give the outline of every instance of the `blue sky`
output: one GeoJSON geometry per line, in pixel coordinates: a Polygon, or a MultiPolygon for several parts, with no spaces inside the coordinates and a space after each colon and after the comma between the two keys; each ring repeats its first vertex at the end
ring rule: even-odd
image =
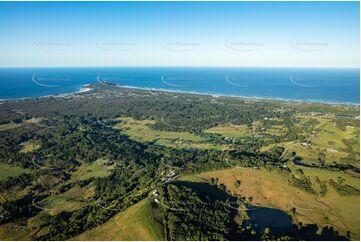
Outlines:
{"type": "Polygon", "coordinates": [[[156,66],[256,66],[279,67],[359,67],[360,61],[359,2],[0,2],[0,66],[156,66]]]}

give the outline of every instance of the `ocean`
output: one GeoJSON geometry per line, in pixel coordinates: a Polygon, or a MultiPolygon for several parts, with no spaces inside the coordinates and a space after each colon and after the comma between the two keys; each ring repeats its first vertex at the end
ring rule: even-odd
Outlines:
{"type": "Polygon", "coordinates": [[[0,100],[36,97],[76,92],[87,84],[100,83],[116,83],[122,86],[149,89],[218,95],[287,100],[333,103],[352,104],[360,104],[360,80],[359,69],[326,69],[304,68],[221,68],[181,67],[177,68],[171,67],[102,67],[90,68],[0,68],[0,100]]]}

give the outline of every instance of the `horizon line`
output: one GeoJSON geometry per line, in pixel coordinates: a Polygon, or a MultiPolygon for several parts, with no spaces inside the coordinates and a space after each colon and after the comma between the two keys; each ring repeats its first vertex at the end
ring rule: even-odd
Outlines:
{"type": "Polygon", "coordinates": [[[91,66],[81,65],[79,66],[0,66],[0,69],[11,68],[15,69],[16,68],[294,68],[321,69],[356,69],[360,70],[360,66],[354,67],[346,67],[342,66],[338,67],[325,67],[319,66],[321,67],[303,66],[220,66],[216,65],[202,66],[191,66],[181,65],[177,66],[159,65],[150,66],[146,65],[132,66],[134,65],[126,66],[111,66],[113,65],[105,66],[101,66],[103,65],[95,66],[97,65],[91,66]]]}

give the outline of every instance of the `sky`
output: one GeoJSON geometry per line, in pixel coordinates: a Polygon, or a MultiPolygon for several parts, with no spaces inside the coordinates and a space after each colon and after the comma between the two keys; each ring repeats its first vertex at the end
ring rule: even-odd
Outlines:
{"type": "Polygon", "coordinates": [[[0,67],[123,66],[198,66],[291,67],[360,68],[360,9],[359,2],[0,2],[0,67]]]}

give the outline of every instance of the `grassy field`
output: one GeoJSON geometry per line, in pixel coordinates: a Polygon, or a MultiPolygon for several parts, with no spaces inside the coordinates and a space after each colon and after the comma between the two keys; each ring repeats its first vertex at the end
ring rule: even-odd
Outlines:
{"type": "Polygon", "coordinates": [[[32,141],[26,141],[21,144],[22,146],[22,150],[21,148],[20,153],[24,153],[33,152],[33,151],[38,149],[40,148],[40,144],[36,143],[38,142],[32,141]]]}
{"type": "Polygon", "coordinates": [[[218,134],[229,137],[236,138],[244,138],[248,136],[246,135],[250,135],[251,131],[246,125],[241,125],[225,124],[221,124],[223,125],[218,125],[214,127],[207,129],[203,132],[207,133],[211,133],[218,134]]]}
{"type": "Polygon", "coordinates": [[[12,123],[2,124],[0,126],[0,131],[4,131],[17,128],[23,126],[23,125],[34,124],[38,123],[42,120],[39,118],[33,118],[31,119],[30,119],[23,121],[19,123],[11,122],[12,123]]]}
{"type": "Polygon", "coordinates": [[[74,187],[70,189],[64,193],[56,195],[52,195],[45,199],[40,202],[37,202],[36,205],[44,209],[48,213],[52,215],[58,214],[63,211],[71,212],[79,209],[87,205],[90,197],[94,196],[94,186],[91,184],[82,188],[78,187],[74,187]]]}
{"type": "MultiPolygon", "coordinates": [[[[325,148],[312,145],[311,146],[307,146],[299,142],[295,141],[289,142],[283,142],[262,147],[260,151],[264,152],[269,150],[275,147],[283,147],[287,149],[287,155],[283,158],[291,158],[291,153],[294,152],[296,153],[296,156],[302,157],[303,161],[301,162],[308,164],[316,163],[315,162],[318,158],[318,154],[321,153],[325,154],[326,158],[326,163],[330,163],[334,161],[339,162],[341,158],[344,158],[348,156],[348,152],[336,150],[329,148],[325,148]]],[[[357,165],[358,161],[354,158],[353,164],[357,165]]]]}
{"type": "Polygon", "coordinates": [[[287,130],[287,128],[283,125],[273,125],[273,126],[265,131],[266,134],[268,134],[276,136],[280,136],[286,134],[287,130]]]}
{"type": "Polygon", "coordinates": [[[3,131],[16,128],[19,127],[21,127],[21,124],[19,123],[9,123],[5,124],[1,124],[0,127],[0,131],[3,131]]]}
{"type": "Polygon", "coordinates": [[[126,117],[121,117],[116,120],[122,121],[113,127],[119,129],[133,139],[142,142],[155,142],[160,145],[164,146],[182,148],[189,148],[212,149],[219,149],[223,150],[229,148],[224,145],[215,145],[207,143],[206,139],[191,133],[187,132],[179,132],[161,131],[152,129],[150,126],[156,122],[152,120],[136,120],[132,118],[126,117]]]}
{"type": "MultiPolygon", "coordinates": [[[[279,146],[286,148],[288,150],[288,154],[295,152],[297,156],[301,157],[304,163],[311,164],[317,161],[320,153],[324,154],[326,163],[339,162],[344,163],[348,163],[359,167],[360,158],[359,160],[360,147],[359,136],[360,128],[354,120],[350,121],[355,125],[345,125],[341,126],[336,124],[336,121],[341,122],[330,117],[306,115],[306,114],[301,115],[299,114],[293,116],[292,120],[298,133],[304,136],[309,142],[309,145],[303,141],[282,142],[280,143],[268,145],[261,148],[261,151],[267,151],[274,147],[279,146]]],[[[290,158],[290,156],[285,156],[285,158],[290,158]]]]}
{"type": "MultiPolygon", "coordinates": [[[[256,131],[256,125],[255,124],[253,129],[251,126],[251,128],[246,125],[236,125],[228,123],[229,124],[223,124],[215,126],[205,130],[204,132],[206,133],[210,133],[219,134],[226,137],[236,138],[240,138],[240,139],[249,137],[255,134],[261,135],[263,134],[267,134],[271,135],[278,136],[285,134],[287,132],[287,128],[284,126],[279,124],[275,125],[272,125],[270,128],[256,131]]],[[[262,125],[258,122],[260,126],[261,129],[262,125]]]]}
{"type": "Polygon", "coordinates": [[[69,182],[75,182],[77,181],[86,180],[93,177],[104,177],[110,175],[112,170],[114,169],[114,165],[108,165],[106,159],[98,159],[98,160],[92,163],[88,164],[83,164],[73,173],[71,178],[69,182]]]}
{"type": "MultiPolygon", "coordinates": [[[[239,168],[233,168],[235,169],[203,173],[196,175],[182,177],[183,180],[201,181],[208,180],[213,177],[219,179],[219,183],[225,184],[231,193],[246,196],[251,203],[255,205],[277,208],[281,209],[287,212],[294,207],[296,208],[296,215],[293,222],[301,222],[305,224],[318,224],[320,226],[332,225],[339,231],[344,234],[349,230],[353,233],[354,238],[359,238],[360,231],[359,227],[360,223],[359,219],[360,209],[359,205],[360,201],[359,195],[345,196],[340,196],[333,188],[328,185],[328,192],[324,197],[310,193],[288,184],[288,175],[275,171],[258,170],[239,168]],[[241,182],[240,187],[234,185],[237,179],[241,182]]],[[[344,173],[310,168],[303,172],[310,177],[313,182],[316,175],[322,180],[327,180],[331,177],[337,180],[338,175],[346,179],[345,183],[353,186],[359,189],[359,179],[349,176],[344,173]]]]}
{"type": "MultiPolygon", "coordinates": [[[[315,145],[322,147],[328,147],[341,149],[345,149],[347,148],[343,140],[346,139],[346,140],[355,137],[355,138],[359,138],[359,134],[360,130],[359,127],[351,126],[347,126],[342,129],[339,127],[335,126],[335,124],[331,120],[319,118],[318,121],[321,123],[315,127],[319,131],[316,136],[312,141],[315,145]]],[[[359,153],[359,149],[355,151],[359,153]]]]}
{"type": "Polygon", "coordinates": [[[19,166],[13,166],[5,164],[1,164],[0,162],[0,181],[5,181],[9,176],[15,177],[25,173],[29,172],[29,170],[21,167],[19,166]]]}
{"type": "MultiPolygon", "coordinates": [[[[70,212],[81,208],[87,205],[89,200],[94,194],[94,189],[93,183],[89,183],[91,184],[81,188],[76,186],[63,193],[58,194],[54,194],[41,201],[37,201],[36,205],[41,208],[49,214],[54,215],[62,211],[66,211],[70,212]]],[[[108,161],[105,159],[99,159],[93,163],[87,164],[83,164],[72,174],[70,179],[65,184],[70,184],[76,182],[89,179],[95,177],[104,177],[110,175],[112,170],[114,169],[114,165],[107,164],[108,161]]]]}
{"type": "Polygon", "coordinates": [[[85,232],[72,239],[74,240],[164,240],[163,225],[159,223],[154,220],[156,213],[152,210],[150,202],[150,198],[146,198],[122,212],[121,212],[116,215],[106,223],[95,228],[85,232]]]}
{"type": "Polygon", "coordinates": [[[336,180],[339,176],[345,179],[345,183],[350,185],[356,188],[360,189],[360,179],[344,172],[340,171],[332,171],[324,169],[310,168],[302,166],[303,167],[292,164],[288,164],[288,166],[291,170],[293,173],[298,169],[302,169],[302,170],[306,176],[314,177],[318,176],[321,180],[326,180],[331,179],[336,180]]]}
{"type": "Polygon", "coordinates": [[[29,229],[25,226],[21,226],[15,223],[8,223],[0,226],[0,241],[19,241],[23,240],[23,241],[27,240],[31,240],[31,230],[29,229]]]}

